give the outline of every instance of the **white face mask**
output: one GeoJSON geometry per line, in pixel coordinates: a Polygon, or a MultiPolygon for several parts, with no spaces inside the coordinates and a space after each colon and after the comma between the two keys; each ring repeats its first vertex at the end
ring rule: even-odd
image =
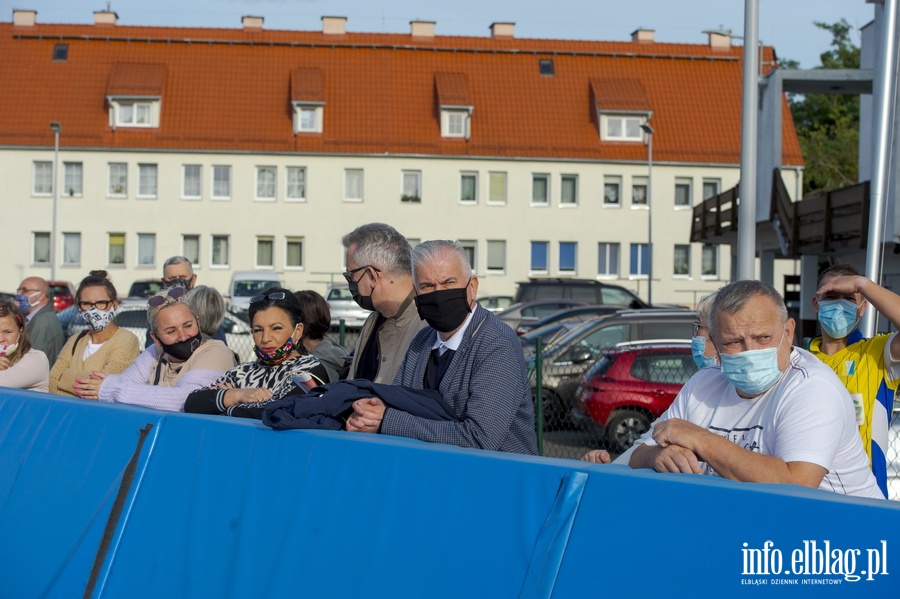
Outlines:
{"type": "Polygon", "coordinates": [[[114,319],[116,315],[116,310],[112,307],[106,311],[101,311],[99,308],[93,307],[81,313],[81,317],[86,324],[90,328],[92,332],[99,332],[107,328],[114,319]]]}

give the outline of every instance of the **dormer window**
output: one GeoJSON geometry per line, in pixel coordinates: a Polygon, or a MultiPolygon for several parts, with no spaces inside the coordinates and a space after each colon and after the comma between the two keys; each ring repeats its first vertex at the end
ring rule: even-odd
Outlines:
{"type": "Polygon", "coordinates": [[[119,64],[113,66],[107,90],[107,100],[109,108],[109,123],[112,128],[156,128],[160,127],[161,102],[165,78],[165,66],[149,64],[119,64]]]}
{"type": "Polygon", "coordinates": [[[440,121],[441,137],[448,138],[469,139],[471,132],[471,117],[473,110],[473,105],[466,75],[461,73],[435,73],[435,83],[440,114],[440,121]]]}
{"type": "Polygon", "coordinates": [[[601,115],[602,132],[602,139],[612,141],[643,141],[643,132],[640,125],[646,120],[646,116],[639,116],[601,115]]]}
{"type": "Polygon", "coordinates": [[[441,137],[462,138],[468,139],[469,135],[469,116],[468,112],[464,110],[442,109],[441,114],[441,137]]]}
{"type": "Polygon", "coordinates": [[[294,102],[294,133],[322,133],[322,129],[324,106],[320,104],[294,102]]]}
{"type": "Polygon", "coordinates": [[[148,127],[152,126],[151,114],[152,112],[152,103],[148,101],[146,102],[134,102],[120,101],[113,104],[116,116],[115,120],[116,126],[125,126],[148,127]]]}
{"type": "Polygon", "coordinates": [[[644,142],[644,133],[640,126],[649,120],[652,112],[641,81],[634,79],[611,79],[591,78],[590,83],[590,90],[600,141],[621,142],[644,142]]]}
{"type": "Polygon", "coordinates": [[[290,83],[291,102],[293,109],[293,134],[321,134],[323,130],[325,100],[324,87],[324,73],[320,68],[296,68],[291,72],[290,83]]]}

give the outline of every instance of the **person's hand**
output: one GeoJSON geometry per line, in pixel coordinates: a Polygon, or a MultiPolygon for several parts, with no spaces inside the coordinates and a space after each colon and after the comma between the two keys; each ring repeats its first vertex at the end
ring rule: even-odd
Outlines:
{"type": "Polygon", "coordinates": [[[357,432],[377,433],[381,425],[386,407],[382,401],[376,398],[364,398],[356,401],[353,405],[354,412],[348,419],[346,425],[346,431],[357,432]]]}
{"type": "Polygon", "coordinates": [[[657,423],[654,427],[652,434],[653,440],[660,446],[664,448],[670,445],[678,445],[687,449],[694,453],[697,449],[698,437],[702,435],[707,434],[706,430],[696,425],[685,420],[675,418],[671,418],[657,423]]]}
{"type": "Polygon", "coordinates": [[[665,473],[686,473],[703,474],[698,457],[690,450],[678,445],[669,445],[661,448],[656,457],[653,464],[653,468],[658,472],[665,473]]]}
{"type": "Polygon", "coordinates": [[[9,368],[10,362],[9,358],[5,356],[0,356],[0,372],[9,368]]]}
{"type": "Polygon", "coordinates": [[[612,460],[607,450],[597,449],[587,452],[581,459],[581,461],[603,464],[609,464],[612,460]]]}
{"type": "Polygon", "coordinates": [[[223,404],[226,408],[239,404],[247,404],[267,401],[273,397],[272,391],[266,388],[250,387],[252,388],[234,388],[232,384],[228,383],[217,383],[218,388],[227,390],[223,399],[223,404]]]}
{"type": "Polygon", "coordinates": [[[103,372],[93,371],[88,379],[76,379],[73,385],[73,390],[81,399],[99,400],[99,390],[103,382],[107,375],[103,372]]]}
{"type": "Polygon", "coordinates": [[[856,275],[849,275],[836,277],[823,284],[816,292],[816,296],[821,296],[828,292],[834,292],[848,294],[859,293],[863,293],[863,288],[869,280],[865,277],[856,275]]]}

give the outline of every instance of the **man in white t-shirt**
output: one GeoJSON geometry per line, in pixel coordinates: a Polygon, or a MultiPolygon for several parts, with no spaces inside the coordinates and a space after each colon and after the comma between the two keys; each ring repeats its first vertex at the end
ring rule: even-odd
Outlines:
{"type": "Polygon", "coordinates": [[[710,338],[718,350],[721,365],[699,370],[684,387],[666,413],[655,423],[653,434],[633,452],[629,464],[634,468],[650,467],[660,472],[680,472],[716,475],[737,481],[794,484],[862,497],[883,498],[872,474],[857,431],[852,399],[833,371],[808,352],[792,345],[795,323],[789,318],[782,297],[767,283],[746,280],[732,283],[719,290],[710,318],[710,338]]]}

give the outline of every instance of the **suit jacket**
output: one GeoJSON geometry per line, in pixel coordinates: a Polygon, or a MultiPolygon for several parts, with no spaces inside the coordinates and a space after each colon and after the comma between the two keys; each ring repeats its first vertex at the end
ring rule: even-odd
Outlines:
{"type": "Polygon", "coordinates": [[[26,333],[33,348],[42,351],[46,356],[51,367],[53,366],[66,340],[61,324],[50,301],[38,310],[26,325],[26,333]]]}
{"type": "MultiPolygon", "coordinates": [[[[477,307],[439,387],[442,396],[455,412],[459,421],[438,421],[421,418],[390,407],[385,412],[381,427],[383,433],[466,447],[529,454],[537,454],[533,402],[521,345],[514,331],[484,308],[477,307]]],[[[413,340],[393,384],[422,390],[426,365],[438,332],[430,327],[425,327],[413,340]]]]}

